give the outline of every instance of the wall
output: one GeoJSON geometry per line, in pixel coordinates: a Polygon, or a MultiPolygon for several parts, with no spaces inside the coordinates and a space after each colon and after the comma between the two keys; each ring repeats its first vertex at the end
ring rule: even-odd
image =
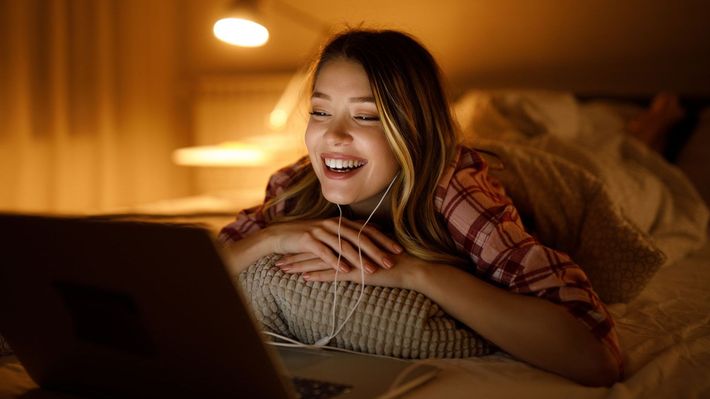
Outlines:
{"type": "Polygon", "coordinates": [[[180,11],[172,0],[52,0],[0,0],[0,188],[0,209],[21,211],[78,213],[103,211],[126,205],[186,194],[191,189],[189,172],[170,163],[172,149],[189,144],[187,122],[183,117],[187,106],[182,73],[180,11]]]}
{"type": "Polygon", "coordinates": [[[306,154],[303,136],[308,115],[302,104],[296,104],[296,108],[283,127],[273,128],[268,123],[269,115],[280,100],[293,75],[285,73],[234,73],[226,75],[206,75],[195,79],[191,96],[193,143],[198,146],[213,145],[236,140],[244,143],[253,144],[270,153],[273,157],[265,164],[240,167],[199,167],[194,169],[196,193],[207,193],[220,198],[233,199],[235,203],[246,206],[254,205],[263,201],[267,180],[273,172],[306,154]]]}
{"type": "MultiPolygon", "coordinates": [[[[696,0],[664,1],[626,0],[532,1],[426,0],[362,0],[357,3],[322,0],[266,0],[266,11],[273,24],[271,43],[261,49],[238,49],[216,41],[209,32],[212,23],[230,1],[221,0],[0,0],[0,209],[36,211],[92,212],[219,189],[246,175],[256,188],[268,170],[210,171],[175,166],[170,160],[172,149],[211,142],[198,131],[213,128],[201,126],[193,106],[199,101],[196,86],[203,76],[223,75],[248,77],[255,73],[287,76],[312,58],[323,38],[315,29],[294,21],[277,8],[279,1],[298,7],[337,29],[365,21],[368,26],[401,28],[414,34],[432,51],[442,65],[454,95],[469,87],[540,87],[598,92],[650,93],[665,89],[710,95],[710,23],[710,2],[696,0]]],[[[256,129],[239,127],[216,139],[238,138],[256,129]]],[[[247,113],[236,105],[232,117],[243,119],[247,113]]],[[[277,88],[270,99],[260,99],[262,112],[276,96],[277,88]]]]}

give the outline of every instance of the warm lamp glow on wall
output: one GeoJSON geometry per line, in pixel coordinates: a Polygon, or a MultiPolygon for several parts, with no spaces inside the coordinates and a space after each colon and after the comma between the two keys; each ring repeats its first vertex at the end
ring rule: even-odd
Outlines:
{"type": "MultiPolygon", "coordinates": [[[[243,138],[241,141],[231,141],[218,144],[181,148],[174,151],[172,157],[175,164],[186,166],[211,167],[254,167],[267,166],[273,161],[285,156],[292,156],[303,145],[302,140],[295,142],[292,136],[284,132],[299,103],[301,94],[309,75],[307,70],[300,69],[295,72],[274,108],[268,116],[268,129],[273,133],[243,138]]],[[[268,20],[263,6],[266,2],[258,0],[232,0],[221,19],[216,21],[213,27],[213,33],[219,39],[230,44],[243,47],[258,47],[267,43],[270,36],[268,29],[262,22],[268,20]]],[[[328,25],[306,13],[284,2],[276,0],[269,0],[268,4],[272,10],[282,14],[295,22],[318,32],[320,38],[331,30],[328,25]]]]}
{"type": "Polygon", "coordinates": [[[305,70],[298,70],[291,78],[274,108],[269,115],[268,124],[270,129],[276,131],[280,131],[286,126],[289,119],[297,107],[300,98],[309,76],[309,71],[305,70]]]}
{"type": "Polygon", "coordinates": [[[175,150],[173,153],[173,162],[179,165],[186,166],[221,167],[253,167],[266,165],[271,161],[272,157],[270,153],[255,145],[237,142],[226,142],[216,145],[188,147],[175,150]]]}

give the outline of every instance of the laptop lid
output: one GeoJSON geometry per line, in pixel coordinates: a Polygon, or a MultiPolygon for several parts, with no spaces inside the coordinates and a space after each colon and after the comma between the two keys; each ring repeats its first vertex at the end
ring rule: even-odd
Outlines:
{"type": "Polygon", "coordinates": [[[85,395],[145,398],[152,397],[257,397],[284,398],[292,396],[290,384],[284,380],[279,361],[264,344],[219,254],[209,233],[197,227],[134,222],[106,221],[82,218],[15,215],[0,215],[0,328],[30,376],[42,387],[79,393],[85,395]],[[200,273],[195,273],[195,264],[200,265],[200,273]]]}

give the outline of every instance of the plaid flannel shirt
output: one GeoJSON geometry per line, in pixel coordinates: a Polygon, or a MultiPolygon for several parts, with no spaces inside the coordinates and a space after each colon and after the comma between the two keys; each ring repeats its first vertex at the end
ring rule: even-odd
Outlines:
{"type": "MultiPolygon", "coordinates": [[[[594,290],[584,272],[568,255],[545,246],[525,231],[517,211],[501,186],[488,176],[488,163],[474,150],[459,145],[456,156],[438,183],[435,193],[435,206],[446,222],[448,230],[457,248],[471,258],[472,272],[481,279],[512,292],[540,297],[561,305],[586,326],[593,334],[610,348],[620,365],[622,359],[613,320],[594,290]]],[[[266,226],[266,216],[261,205],[240,212],[235,221],[224,227],[220,234],[221,240],[238,240],[266,226]]],[[[299,161],[276,172],[269,181],[265,202],[286,190],[299,170],[311,166],[307,156],[299,161]]],[[[283,203],[270,210],[272,215],[284,212],[286,207],[283,203]]]]}

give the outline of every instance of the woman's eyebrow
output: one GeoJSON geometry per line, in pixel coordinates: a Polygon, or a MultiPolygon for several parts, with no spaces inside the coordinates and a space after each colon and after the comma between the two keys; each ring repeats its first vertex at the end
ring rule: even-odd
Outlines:
{"type": "Polygon", "coordinates": [[[318,91],[314,91],[312,94],[312,98],[322,98],[327,100],[331,100],[331,97],[328,95],[324,93],[318,91]]]}
{"type": "Polygon", "coordinates": [[[376,101],[375,100],[373,96],[364,96],[360,97],[351,97],[348,102],[355,103],[371,102],[373,103],[376,101]]]}
{"type": "MultiPolygon", "coordinates": [[[[363,96],[359,97],[352,97],[348,99],[349,102],[354,103],[375,102],[375,100],[373,96],[363,96]]],[[[321,98],[327,100],[332,100],[331,96],[327,94],[318,91],[314,91],[312,94],[312,98],[321,98]]]]}

